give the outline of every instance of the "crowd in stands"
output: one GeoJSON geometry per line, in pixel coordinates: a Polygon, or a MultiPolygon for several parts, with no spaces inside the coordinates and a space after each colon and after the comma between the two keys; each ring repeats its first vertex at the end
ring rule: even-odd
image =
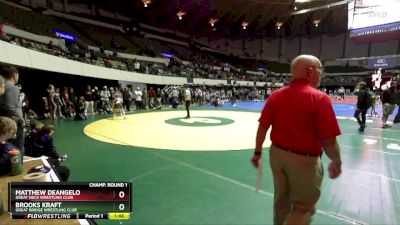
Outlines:
{"type": "MultiPolygon", "coordinates": [[[[62,28],[69,32],[77,34],[78,42],[73,42],[65,41],[67,48],[62,48],[51,41],[46,44],[40,43],[0,32],[2,40],[31,49],[69,59],[104,67],[141,73],[168,76],[179,76],[193,78],[218,79],[231,81],[234,86],[236,81],[262,82],[281,83],[286,84],[290,82],[290,76],[277,75],[267,72],[263,75],[246,73],[245,69],[233,66],[226,61],[228,60],[222,60],[215,56],[199,51],[190,51],[188,61],[183,61],[178,58],[172,57],[168,65],[163,64],[120,57],[115,50],[129,50],[134,43],[127,41],[132,37],[109,29],[88,24],[84,24],[79,30],[79,24],[52,16],[49,16],[1,4],[0,6],[6,9],[5,19],[1,20],[1,28],[3,23],[46,36],[50,36],[53,29],[62,28]],[[100,47],[100,52],[88,49],[88,45],[96,45],[100,47]],[[43,26],[32,25],[32,21],[36,21],[43,24],[43,26]],[[105,52],[105,48],[113,51],[113,55],[105,52]],[[26,18],[22,17],[17,17],[16,14],[26,15],[26,18]],[[101,35],[105,33],[113,35],[101,35]]],[[[321,86],[335,86],[340,83],[349,86],[353,86],[358,82],[367,78],[364,76],[325,76],[321,82],[321,86]]],[[[139,46],[140,50],[132,53],[140,53],[147,56],[155,57],[161,54],[160,49],[161,43],[158,43],[154,40],[144,40],[144,46],[139,46]]]]}
{"type": "MultiPolygon", "coordinates": [[[[289,77],[277,75],[272,75],[267,72],[263,75],[258,75],[246,73],[246,69],[241,66],[232,66],[226,59],[222,60],[218,57],[199,51],[185,50],[185,54],[179,54],[178,48],[183,51],[183,47],[174,47],[170,44],[163,43],[148,39],[140,38],[136,38],[142,41],[135,43],[133,36],[102,27],[83,23],[79,23],[20,9],[6,5],[0,3],[0,8],[4,8],[7,12],[4,16],[2,24],[6,24],[10,26],[14,26],[27,31],[49,37],[54,37],[53,29],[64,29],[68,32],[77,34],[77,42],[65,41],[66,48],[62,48],[51,41],[45,44],[6,34],[2,34],[2,40],[28,48],[65,58],[99,66],[148,74],[167,76],[179,76],[193,78],[214,79],[238,81],[261,82],[281,82],[285,84],[289,83],[289,77]],[[140,54],[152,57],[156,57],[160,55],[164,49],[168,49],[176,55],[187,55],[187,61],[183,61],[178,58],[172,57],[168,65],[146,61],[142,61],[134,59],[129,59],[119,56],[118,51],[123,51],[135,54],[140,54]],[[100,47],[100,52],[88,49],[89,45],[100,47]],[[36,21],[43,26],[38,27],[31,22],[36,21]],[[105,53],[106,49],[110,50],[113,54],[105,53]],[[16,14],[27,15],[18,17],[16,14]]],[[[335,85],[339,83],[353,86],[365,77],[359,76],[333,76],[322,79],[322,85],[335,85]]],[[[266,63],[267,67],[274,68],[280,63],[266,63]]],[[[282,70],[282,68],[275,68],[278,70],[282,70]]]]}
{"type": "Polygon", "coordinates": [[[366,81],[367,77],[366,75],[348,75],[344,76],[325,76],[321,81],[322,84],[328,86],[335,86],[338,84],[349,86],[355,86],[358,82],[365,81],[366,81]]]}

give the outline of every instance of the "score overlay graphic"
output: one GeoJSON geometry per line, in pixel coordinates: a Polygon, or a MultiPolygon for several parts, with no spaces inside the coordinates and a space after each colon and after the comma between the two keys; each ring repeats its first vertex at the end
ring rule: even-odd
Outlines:
{"type": "Polygon", "coordinates": [[[129,219],[132,208],[131,202],[132,196],[132,184],[129,182],[89,182],[59,183],[37,182],[32,183],[22,182],[11,182],[9,185],[9,198],[8,205],[10,215],[14,219],[102,219],[125,220],[129,219]]]}

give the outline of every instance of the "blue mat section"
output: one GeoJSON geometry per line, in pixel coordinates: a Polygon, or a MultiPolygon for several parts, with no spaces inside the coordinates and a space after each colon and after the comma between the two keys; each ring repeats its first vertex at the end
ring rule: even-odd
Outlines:
{"type": "MultiPolygon", "coordinates": [[[[243,102],[237,103],[233,105],[229,102],[226,103],[221,107],[227,109],[249,110],[261,111],[263,108],[265,104],[265,102],[243,102]]],[[[355,104],[349,104],[340,103],[336,104],[333,104],[333,107],[336,114],[336,116],[349,117],[353,117],[356,106],[355,104]]],[[[382,109],[381,105],[376,105],[376,110],[381,118],[382,115],[382,109]]],[[[393,114],[389,117],[389,120],[393,120],[398,111],[398,107],[397,104],[393,114]]],[[[203,107],[213,108],[213,106],[205,106],[203,107]]],[[[368,112],[368,116],[369,114],[371,112],[368,112]]]]}

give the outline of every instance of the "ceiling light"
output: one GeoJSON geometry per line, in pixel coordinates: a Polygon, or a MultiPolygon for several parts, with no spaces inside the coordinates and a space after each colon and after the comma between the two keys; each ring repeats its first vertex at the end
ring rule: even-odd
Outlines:
{"type": "Polygon", "coordinates": [[[209,21],[209,25],[210,23],[211,27],[214,27],[216,22],[219,20],[215,18],[211,18],[209,21]]]}
{"type": "MultiPolygon", "coordinates": [[[[319,10],[328,8],[333,7],[344,5],[347,5],[349,0],[344,0],[340,1],[332,3],[325,5],[323,5],[315,7],[303,9],[297,11],[293,11],[290,15],[298,15],[307,13],[319,10]]],[[[298,2],[297,0],[296,3],[298,2]]]]}
{"type": "Polygon", "coordinates": [[[276,25],[277,29],[279,29],[283,26],[283,22],[277,22],[276,25]]]}
{"type": "Polygon", "coordinates": [[[151,5],[151,0],[143,0],[144,7],[147,8],[150,3],[151,5]]]}
{"type": "Polygon", "coordinates": [[[314,27],[318,27],[320,22],[322,21],[318,19],[317,19],[313,21],[313,24],[316,26],[314,27]]]}
{"type": "Polygon", "coordinates": [[[249,23],[245,21],[242,23],[242,27],[244,30],[248,28],[247,27],[249,23]]]}
{"type": "Polygon", "coordinates": [[[184,15],[186,15],[186,12],[184,11],[179,11],[177,14],[179,20],[182,20],[184,15]]]}

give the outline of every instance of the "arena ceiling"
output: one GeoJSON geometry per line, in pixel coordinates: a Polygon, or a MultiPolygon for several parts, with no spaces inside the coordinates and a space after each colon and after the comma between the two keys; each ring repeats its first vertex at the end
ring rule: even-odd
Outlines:
{"type": "Polygon", "coordinates": [[[69,0],[68,3],[77,3],[94,4],[98,9],[102,9],[116,11],[123,15],[133,18],[135,22],[140,22],[157,27],[175,29],[181,32],[200,37],[243,37],[256,38],[261,36],[268,37],[282,36],[289,37],[318,35],[322,33],[329,35],[333,35],[347,30],[347,1],[333,0],[69,0]],[[177,16],[179,12],[185,12],[181,19],[177,16]],[[277,23],[282,23],[281,28],[277,30],[277,23]],[[243,28],[244,23],[248,23],[245,30],[243,28]],[[212,19],[216,19],[213,23],[212,19]]]}

